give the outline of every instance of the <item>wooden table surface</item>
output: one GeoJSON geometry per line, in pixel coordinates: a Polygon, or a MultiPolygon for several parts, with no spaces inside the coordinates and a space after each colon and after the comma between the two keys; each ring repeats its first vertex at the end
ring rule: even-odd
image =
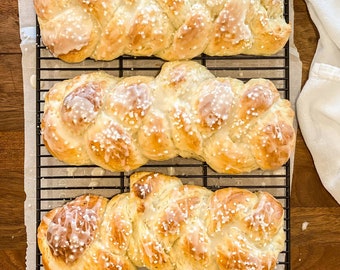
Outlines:
{"type": "MultiPolygon", "coordinates": [[[[17,269],[25,269],[26,231],[24,224],[24,133],[23,94],[19,29],[17,1],[9,0],[1,0],[0,5],[0,20],[3,24],[0,30],[0,116],[0,206],[0,269],[8,270],[17,269]]],[[[291,199],[291,263],[292,269],[328,269],[332,270],[340,269],[340,207],[323,187],[316,171],[310,154],[299,131],[298,131],[291,199]],[[308,227],[302,231],[303,222],[308,222],[308,227]]],[[[318,32],[310,19],[304,0],[294,0],[295,18],[295,42],[300,54],[303,65],[303,72],[302,85],[306,82],[311,61],[313,57],[318,39],[318,32]]]]}

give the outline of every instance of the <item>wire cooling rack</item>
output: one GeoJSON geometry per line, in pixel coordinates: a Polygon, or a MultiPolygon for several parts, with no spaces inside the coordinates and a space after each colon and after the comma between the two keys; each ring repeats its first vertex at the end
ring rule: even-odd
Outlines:
{"type": "MultiPolygon", "coordinates": [[[[121,77],[139,75],[145,75],[156,76],[164,62],[158,58],[150,57],[137,57],[124,56],[109,62],[94,61],[88,59],[81,63],[75,64],[68,64],[52,56],[42,42],[40,36],[40,30],[37,22],[36,75],[36,121],[37,125],[36,136],[36,221],[38,225],[45,214],[53,208],[59,206],[81,194],[88,193],[99,194],[109,198],[115,195],[129,190],[129,175],[133,172],[125,173],[115,173],[107,171],[95,166],[70,166],[60,162],[50,155],[43,144],[40,132],[40,125],[44,104],[44,97],[52,85],[59,81],[71,78],[79,74],[102,70],[112,75],[121,77]]],[[[286,237],[285,250],[280,254],[277,269],[290,269],[290,162],[274,172],[269,172],[258,170],[251,173],[236,175],[220,174],[213,171],[204,163],[191,159],[176,158],[163,162],[150,162],[138,170],[155,171],[177,176],[185,183],[200,185],[212,190],[225,187],[237,187],[246,188],[253,191],[262,190],[272,193],[283,205],[285,211],[284,226],[286,237]]],[[[263,57],[242,55],[230,57],[210,57],[203,55],[192,59],[207,67],[216,76],[231,77],[246,81],[252,78],[262,77],[273,81],[283,98],[289,99],[289,54],[288,45],[275,55],[263,57]]],[[[40,250],[36,247],[36,269],[44,269],[42,264],[40,250]]],[[[285,5],[285,15],[288,22],[288,1],[285,5]]]]}

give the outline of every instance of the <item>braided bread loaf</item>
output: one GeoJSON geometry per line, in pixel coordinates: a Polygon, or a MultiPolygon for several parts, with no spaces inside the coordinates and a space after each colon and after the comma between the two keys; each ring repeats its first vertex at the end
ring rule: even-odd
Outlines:
{"type": "Polygon", "coordinates": [[[276,53],[287,43],[292,27],[284,21],[283,14],[283,0],[228,0],[210,1],[192,0],[188,1],[180,0],[73,0],[34,0],[35,8],[39,21],[43,42],[54,55],[68,62],[79,62],[89,57],[98,60],[112,60],[123,54],[127,54],[135,56],[148,56],[155,55],[166,60],[178,60],[191,59],[202,53],[216,56],[241,54],[267,55],[276,53]]]}
{"type": "Polygon", "coordinates": [[[152,160],[167,160],[177,156],[205,161],[215,170],[222,173],[239,173],[251,171],[260,168],[266,170],[276,169],[287,162],[295,146],[295,131],[292,125],[294,114],[289,101],[281,98],[273,83],[264,79],[253,79],[244,84],[240,80],[228,78],[217,78],[203,66],[193,61],[185,62],[166,62],[157,77],[136,76],[121,78],[114,77],[102,72],[86,74],[55,84],[45,97],[45,104],[41,127],[43,140],[50,153],[60,160],[73,165],[94,164],[111,171],[129,171],[137,168],[152,160]]]}
{"type": "Polygon", "coordinates": [[[61,207],[53,209],[44,216],[38,230],[38,241],[45,269],[59,270],[134,269],[145,266],[149,269],[176,269],[180,270],[199,269],[244,269],[267,270],[274,269],[280,252],[284,249],[285,236],[283,228],[284,211],[280,203],[268,193],[264,192],[253,193],[247,190],[232,188],[221,189],[214,192],[199,186],[183,185],[178,178],[150,172],[137,172],[130,177],[130,192],[114,196],[111,200],[95,195],[83,195],[61,207]]]}

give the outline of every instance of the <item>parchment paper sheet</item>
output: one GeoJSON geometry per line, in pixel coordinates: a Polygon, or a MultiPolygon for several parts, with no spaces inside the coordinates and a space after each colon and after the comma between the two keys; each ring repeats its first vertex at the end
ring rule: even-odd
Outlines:
{"type": "MultiPolygon", "coordinates": [[[[26,259],[26,269],[31,270],[36,268],[36,208],[36,144],[36,106],[35,77],[35,49],[36,45],[35,22],[35,14],[32,0],[18,0],[19,6],[20,31],[21,39],[22,61],[24,92],[25,133],[25,175],[24,179],[25,183],[26,200],[25,205],[25,220],[28,245],[26,259]]],[[[290,40],[290,93],[291,95],[290,99],[295,107],[295,101],[301,86],[301,63],[292,38],[290,40]]],[[[291,4],[291,9],[290,14],[291,22],[293,25],[293,9],[291,4]]],[[[98,176],[103,172],[99,169],[92,172],[98,176]]],[[[291,168],[293,168],[293,164],[294,156],[290,159],[292,163],[291,168]]],[[[166,172],[171,173],[170,169],[168,168],[166,172]]],[[[109,65],[108,62],[103,65],[109,65]]]]}

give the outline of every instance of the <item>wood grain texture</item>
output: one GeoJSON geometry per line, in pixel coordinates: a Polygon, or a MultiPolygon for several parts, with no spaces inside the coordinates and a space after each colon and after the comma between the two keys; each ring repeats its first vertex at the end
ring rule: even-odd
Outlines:
{"type": "MultiPolygon", "coordinates": [[[[0,18],[3,24],[0,29],[0,33],[3,38],[0,41],[0,139],[0,179],[1,183],[0,192],[0,259],[0,269],[9,270],[25,269],[26,233],[24,223],[24,202],[25,198],[23,178],[24,174],[24,127],[22,81],[20,44],[18,20],[18,12],[17,1],[3,0],[0,4],[0,18]]],[[[332,270],[339,269],[340,261],[338,253],[340,249],[340,207],[323,187],[314,166],[313,161],[300,132],[298,132],[291,199],[291,269],[297,270],[302,269],[332,270]],[[309,222],[307,227],[304,231],[302,226],[303,222],[309,222]]],[[[303,65],[303,72],[302,85],[307,81],[310,64],[314,55],[318,39],[317,30],[310,19],[305,2],[301,0],[294,0],[295,18],[295,43],[298,49],[303,65]]]]}
{"type": "Polygon", "coordinates": [[[22,270],[26,269],[25,262],[25,257],[26,257],[24,248],[18,248],[16,249],[10,249],[0,250],[0,269],[7,270],[22,270]]]}
{"type": "MultiPolygon", "coordinates": [[[[0,127],[0,147],[1,151],[0,158],[0,163],[2,166],[0,169],[1,186],[0,191],[0,202],[1,206],[0,211],[0,250],[16,250],[21,253],[26,247],[26,229],[24,225],[24,202],[25,198],[24,187],[24,175],[23,171],[24,165],[24,135],[23,131],[2,131],[0,127]]],[[[8,269],[6,268],[0,268],[1,269],[8,269]]]]}
{"type": "Polygon", "coordinates": [[[312,22],[308,12],[307,7],[304,0],[294,0],[294,41],[297,48],[300,54],[300,58],[303,65],[302,67],[303,71],[302,78],[302,85],[304,85],[308,77],[309,69],[317,46],[317,42],[319,38],[318,32],[315,26],[312,22]]]}
{"type": "MultiPolygon", "coordinates": [[[[20,54],[20,46],[19,48],[20,40],[19,24],[18,9],[18,5],[17,1],[9,0],[2,0],[0,3],[0,21],[2,22],[2,26],[0,29],[0,37],[1,35],[0,43],[1,63],[5,57],[3,54],[8,54],[15,53],[20,54]]],[[[19,69],[16,70],[19,71],[19,69]]]]}
{"type": "Polygon", "coordinates": [[[336,206],[337,207],[293,207],[291,213],[292,222],[291,231],[291,242],[292,264],[292,269],[318,269],[323,270],[327,269],[332,270],[339,269],[340,231],[340,207],[336,206]]]}
{"type": "Polygon", "coordinates": [[[22,131],[24,127],[23,106],[22,80],[21,61],[21,54],[0,54],[0,71],[1,69],[0,78],[1,82],[0,87],[0,105],[1,103],[0,112],[1,116],[0,121],[0,131],[22,131]]]}
{"type": "Polygon", "coordinates": [[[17,1],[8,0],[4,0],[0,2],[0,19],[2,23],[0,30],[1,37],[0,42],[0,120],[0,182],[1,180],[0,193],[0,269],[9,270],[20,269],[25,269],[26,245],[26,229],[24,223],[24,202],[25,198],[24,187],[24,127],[23,104],[23,95],[20,46],[19,23],[17,1]]]}

